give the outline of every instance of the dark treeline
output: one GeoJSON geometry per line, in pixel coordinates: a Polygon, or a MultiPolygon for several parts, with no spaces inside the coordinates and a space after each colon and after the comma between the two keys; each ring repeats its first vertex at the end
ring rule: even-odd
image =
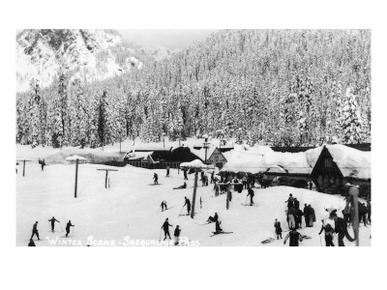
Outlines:
{"type": "Polygon", "coordinates": [[[314,145],[333,142],[344,143],[370,142],[371,123],[370,30],[223,30],[214,34],[205,40],[161,61],[147,62],[142,69],[100,82],[84,83],[60,72],[58,79],[48,88],[41,90],[37,81],[32,79],[30,92],[17,95],[17,142],[34,146],[39,144],[50,145],[55,147],[67,145],[96,147],[122,139],[140,137],[145,141],[159,141],[164,133],[172,139],[203,134],[223,134],[226,138],[233,137],[239,142],[246,140],[250,145],[258,142],[275,145],[314,145]]]}

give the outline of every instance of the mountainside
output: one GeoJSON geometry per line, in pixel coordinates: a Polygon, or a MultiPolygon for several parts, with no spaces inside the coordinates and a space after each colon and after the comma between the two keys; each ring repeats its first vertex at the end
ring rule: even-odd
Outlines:
{"type": "Polygon", "coordinates": [[[29,89],[29,85],[32,78],[37,78],[41,87],[49,86],[60,70],[64,70],[73,77],[77,77],[86,82],[101,80],[130,71],[132,69],[141,69],[143,63],[135,57],[136,51],[128,47],[122,46],[123,42],[121,37],[117,32],[110,30],[81,30],[42,29],[40,30],[24,30],[18,33],[16,38],[17,62],[16,70],[17,86],[17,91],[25,91],[29,89]]]}

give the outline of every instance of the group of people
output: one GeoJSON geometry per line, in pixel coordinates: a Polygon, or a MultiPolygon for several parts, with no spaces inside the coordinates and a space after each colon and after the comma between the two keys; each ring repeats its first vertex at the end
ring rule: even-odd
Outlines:
{"type": "Polygon", "coordinates": [[[304,204],[304,208],[302,211],[300,208],[300,202],[291,194],[289,194],[289,198],[284,202],[287,203],[287,210],[286,212],[287,216],[287,220],[289,229],[293,228],[297,229],[302,227],[302,216],[304,216],[305,222],[306,227],[313,227],[313,224],[316,220],[315,211],[313,207],[309,204],[304,204]]]}
{"type": "MultiPolygon", "coordinates": [[[[169,231],[169,227],[173,227],[174,226],[169,223],[169,219],[167,217],[166,219],[161,227],[161,228],[164,232],[164,240],[168,239],[167,238],[167,236],[170,240],[171,238],[169,231]]],[[[174,233],[174,237],[175,241],[174,244],[177,245],[179,244],[179,239],[181,231],[181,230],[178,224],[175,228],[174,233]]]]}
{"type": "MultiPolygon", "coordinates": [[[[32,230],[32,234],[30,238],[30,242],[29,242],[28,246],[35,246],[35,244],[33,240],[33,239],[36,234],[37,240],[40,240],[38,228],[38,221],[36,221],[33,226],[32,230]]],[[[60,224],[60,221],[58,220],[53,216],[48,222],[50,223],[51,227],[51,232],[55,232],[55,224],[56,222],[60,224]]],[[[69,220],[66,225],[66,233],[65,235],[67,238],[70,232],[70,228],[75,226],[71,223],[71,220],[69,220]]]]}

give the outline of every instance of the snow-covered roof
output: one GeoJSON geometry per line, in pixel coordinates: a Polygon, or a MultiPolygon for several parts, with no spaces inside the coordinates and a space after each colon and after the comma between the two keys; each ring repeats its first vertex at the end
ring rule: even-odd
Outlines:
{"type": "Polygon", "coordinates": [[[336,163],[344,177],[353,177],[361,179],[367,179],[371,178],[371,152],[366,152],[362,151],[343,145],[336,144],[334,145],[326,145],[326,147],[333,158],[333,161],[336,163]]]}
{"type": "Polygon", "coordinates": [[[72,155],[74,156],[70,156],[66,158],[66,161],[76,161],[77,159],[83,161],[87,161],[87,159],[81,156],[77,155],[72,155]]]}
{"type": "Polygon", "coordinates": [[[263,156],[261,164],[259,165],[262,171],[275,172],[279,173],[300,174],[311,174],[312,168],[309,164],[307,160],[305,152],[291,153],[287,152],[281,153],[283,152],[277,152],[271,151],[273,152],[269,152],[263,156]]]}
{"type": "Polygon", "coordinates": [[[148,156],[153,154],[153,151],[149,151],[145,152],[132,152],[127,154],[126,157],[129,161],[130,160],[144,159],[148,158],[148,156]]]}
{"type": "Polygon", "coordinates": [[[213,168],[213,166],[204,164],[203,162],[198,159],[196,159],[190,162],[184,162],[180,164],[180,167],[183,168],[183,167],[190,168],[213,168]]]}

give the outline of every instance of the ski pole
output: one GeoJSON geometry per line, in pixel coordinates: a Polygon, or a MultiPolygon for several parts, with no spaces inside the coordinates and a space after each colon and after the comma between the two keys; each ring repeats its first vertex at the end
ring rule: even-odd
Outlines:
{"type": "Polygon", "coordinates": [[[60,222],[59,223],[61,228],[61,232],[63,232],[63,228],[60,222]]]}
{"type": "Polygon", "coordinates": [[[245,201],[245,205],[247,205],[247,200],[248,196],[246,196],[245,201]]]}
{"type": "Polygon", "coordinates": [[[319,234],[320,238],[320,246],[322,246],[322,243],[321,234],[319,234]]]}
{"type": "Polygon", "coordinates": [[[178,216],[178,218],[181,214],[184,208],[184,206],[183,206],[178,216]]]}
{"type": "Polygon", "coordinates": [[[159,236],[159,241],[161,241],[161,237],[162,229],[160,227],[159,236]]]}

